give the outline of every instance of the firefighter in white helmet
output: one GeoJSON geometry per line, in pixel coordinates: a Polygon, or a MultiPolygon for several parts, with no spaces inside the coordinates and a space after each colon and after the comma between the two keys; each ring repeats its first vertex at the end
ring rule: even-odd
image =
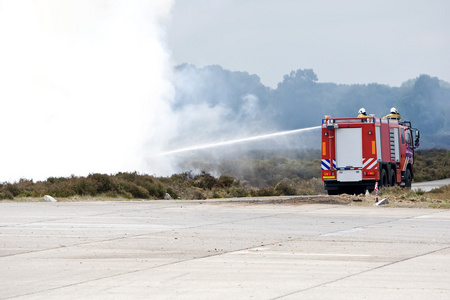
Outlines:
{"type": "Polygon", "coordinates": [[[394,107],[393,107],[390,109],[390,113],[383,118],[394,119],[400,120],[401,118],[401,117],[396,108],[394,107]]]}
{"type": "Polygon", "coordinates": [[[358,112],[359,116],[358,114],[358,118],[364,118],[368,117],[368,116],[365,109],[364,108],[360,108],[360,110],[358,112]]]}

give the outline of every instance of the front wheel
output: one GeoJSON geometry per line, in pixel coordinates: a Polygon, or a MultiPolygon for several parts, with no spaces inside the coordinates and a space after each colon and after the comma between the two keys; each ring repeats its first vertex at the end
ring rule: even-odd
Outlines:
{"type": "Polygon", "coordinates": [[[408,169],[406,170],[405,179],[405,186],[409,189],[411,189],[412,179],[411,171],[408,169]]]}

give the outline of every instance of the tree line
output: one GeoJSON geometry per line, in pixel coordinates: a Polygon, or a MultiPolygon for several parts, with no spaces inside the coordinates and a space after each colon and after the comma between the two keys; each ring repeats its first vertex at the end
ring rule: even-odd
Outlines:
{"type": "Polygon", "coordinates": [[[288,130],[320,125],[321,119],[326,115],[337,117],[356,117],[360,107],[364,107],[368,113],[380,117],[388,114],[391,107],[396,107],[403,119],[411,121],[413,126],[421,130],[422,136],[421,142],[423,148],[450,148],[450,125],[448,121],[450,114],[450,84],[435,77],[424,74],[412,79],[406,80],[399,88],[377,83],[359,84],[321,83],[312,69],[300,69],[285,75],[275,89],[264,86],[257,75],[252,75],[245,72],[233,72],[216,65],[199,68],[185,63],[175,68],[175,99],[172,104],[174,111],[190,116],[176,139],[181,140],[189,136],[190,141],[198,136],[200,140],[207,136],[221,136],[225,138],[233,134],[256,133],[261,131],[288,130]],[[213,115],[213,120],[206,119],[204,115],[213,115]],[[189,135],[194,131],[196,136],[189,135]]]}

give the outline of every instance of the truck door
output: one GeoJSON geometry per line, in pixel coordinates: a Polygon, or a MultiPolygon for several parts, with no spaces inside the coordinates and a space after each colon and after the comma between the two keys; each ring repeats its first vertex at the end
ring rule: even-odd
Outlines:
{"type": "Polygon", "coordinates": [[[335,133],[336,147],[336,159],[337,181],[353,182],[362,181],[362,128],[358,127],[356,128],[337,128],[335,133]]]}

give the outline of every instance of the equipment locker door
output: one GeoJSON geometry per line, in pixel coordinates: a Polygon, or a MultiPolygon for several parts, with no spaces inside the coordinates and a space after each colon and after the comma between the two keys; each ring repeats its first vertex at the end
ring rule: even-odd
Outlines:
{"type": "Polygon", "coordinates": [[[362,128],[358,127],[359,128],[338,128],[335,133],[336,145],[336,156],[337,178],[338,181],[362,181],[362,128]]]}

